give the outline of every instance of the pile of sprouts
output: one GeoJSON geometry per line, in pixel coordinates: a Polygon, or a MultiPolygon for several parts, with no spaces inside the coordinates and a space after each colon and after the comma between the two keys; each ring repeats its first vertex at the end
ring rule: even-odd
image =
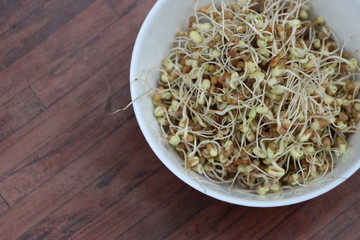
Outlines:
{"type": "Polygon", "coordinates": [[[262,194],[282,191],[283,188],[299,185],[303,186],[333,170],[338,158],[347,151],[347,137],[357,131],[360,108],[360,102],[357,98],[360,86],[356,79],[359,74],[358,61],[345,51],[322,18],[309,19],[309,6],[306,0],[230,0],[219,5],[212,4],[208,6],[196,7],[195,15],[190,17],[188,29],[179,31],[167,58],[162,63],[159,85],[152,97],[154,113],[162,129],[162,134],[184,160],[184,167],[203,175],[211,181],[225,183],[262,194]]]}

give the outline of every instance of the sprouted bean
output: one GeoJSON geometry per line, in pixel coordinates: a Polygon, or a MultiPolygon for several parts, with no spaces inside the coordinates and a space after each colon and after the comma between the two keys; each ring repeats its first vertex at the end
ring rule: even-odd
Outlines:
{"type": "Polygon", "coordinates": [[[244,188],[262,194],[281,191],[285,186],[303,186],[333,170],[336,159],[344,154],[347,148],[347,137],[357,131],[357,124],[359,120],[360,102],[357,98],[360,86],[356,79],[359,74],[358,61],[350,56],[338,42],[323,18],[309,19],[309,11],[308,0],[231,0],[218,6],[213,3],[199,8],[189,20],[189,29],[179,31],[167,58],[162,64],[158,88],[152,98],[155,106],[154,115],[157,119],[166,138],[184,160],[184,167],[202,174],[211,181],[240,185],[244,188]]]}

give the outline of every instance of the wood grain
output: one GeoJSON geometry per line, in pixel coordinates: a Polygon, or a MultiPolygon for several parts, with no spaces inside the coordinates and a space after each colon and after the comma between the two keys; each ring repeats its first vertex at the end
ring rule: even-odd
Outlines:
{"type": "Polygon", "coordinates": [[[23,57],[4,70],[0,72],[0,77],[3,83],[2,93],[0,96],[0,103],[6,100],[31,84],[41,80],[41,78],[49,79],[48,75],[56,69],[67,59],[71,57],[88,43],[93,42],[97,35],[106,29],[110,25],[117,20],[116,14],[109,5],[103,3],[107,1],[98,1],[90,6],[58,30],[58,31],[51,35],[39,45],[34,48],[23,57]]]}
{"type": "Polygon", "coordinates": [[[43,104],[33,91],[31,88],[27,88],[11,99],[7,102],[0,106],[0,123],[4,130],[0,134],[0,141],[2,141],[14,133],[45,110],[45,108],[43,104]]]}
{"type": "MultiPolygon", "coordinates": [[[[122,75],[123,68],[118,68],[119,63],[123,62],[123,57],[118,57],[110,64],[105,67],[100,72],[84,83],[86,86],[74,90],[69,100],[64,99],[65,105],[73,108],[66,110],[69,112],[61,112],[46,120],[39,127],[34,129],[34,135],[38,131],[42,131],[42,127],[51,124],[53,128],[62,127],[62,125],[56,126],[53,125],[54,118],[71,114],[80,119],[68,119],[67,122],[73,122],[69,129],[65,129],[58,138],[53,138],[54,134],[49,135],[49,143],[43,143],[41,138],[38,140],[37,145],[41,143],[45,145],[12,169],[1,182],[4,186],[4,190],[3,194],[8,196],[9,202],[12,204],[56,172],[62,168],[72,159],[80,155],[114,128],[114,124],[128,119],[122,116],[111,117],[108,109],[109,96],[112,97],[111,101],[115,101],[119,104],[126,104],[126,99],[117,92],[114,92],[114,89],[129,87],[127,82],[113,81],[106,81],[106,79],[116,79],[122,75]],[[83,108],[83,104],[82,99],[85,99],[94,108],[83,108]],[[32,177],[26,181],[17,181],[17,179],[23,179],[32,175],[28,172],[35,174],[36,177],[32,177]],[[73,100],[80,104],[72,104],[73,100]],[[83,112],[78,109],[86,110],[83,112]]],[[[50,109],[58,109],[56,105],[50,109]]],[[[31,133],[27,136],[33,137],[31,133]]]]}
{"type": "Polygon", "coordinates": [[[138,126],[132,108],[112,116],[113,111],[124,106],[130,101],[129,76],[131,53],[138,32],[144,19],[157,0],[5,0],[0,2],[0,125],[0,239],[45,239],[100,240],[117,239],[183,239],[187,240],[196,239],[354,239],[360,239],[360,193],[357,188],[360,181],[360,175],[356,174],[337,188],[315,199],[295,205],[277,208],[251,208],[233,205],[215,200],[196,191],[175,177],[156,157],[147,144],[138,126]]]}
{"type": "MultiPolygon", "coordinates": [[[[162,166],[158,162],[150,161],[150,164],[155,166],[157,170],[149,172],[145,175],[132,175],[132,178],[143,178],[144,180],[139,184],[134,185],[126,190],[116,189],[120,196],[116,201],[110,203],[101,214],[103,216],[101,217],[94,218],[90,224],[78,232],[72,239],[99,239],[103,237],[106,239],[113,239],[124,232],[156,208],[178,190],[183,184],[178,180],[162,166]],[[163,184],[163,182],[167,182],[169,184],[163,184]],[[147,189],[151,189],[151,191],[146,191],[147,189]]],[[[107,185],[106,188],[111,188],[111,185],[107,185]]],[[[128,177],[123,180],[128,181],[128,177]]]]}
{"type": "Polygon", "coordinates": [[[17,23],[18,24],[25,19],[27,19],[33,12],[41,7],[47,0],[20,0],[16,1],[10,0],[4,0],[0,2],[0,23],[1,27],[0,32],[0,37],[12,28],[16,28],[17,23]]]}
{"type": "Polygon", "coordinates": [[[76,0],[78,1],[66,0],[60,1],[54,0],[46,1],[46,2],[25,19],[19,22],[0,37],[1,42],[0,53],[0,70],[4,69],[10,65],[30,51],[36,46],[42,42],[50,36],[66,23],[70,21],[76,15],[96,0],[76,0]]]}
{"type": "Polygon", "coordinates": [[[10,207],[9,205],[1,195],[0,196],[0,214],[6,210],[10,207]]]}

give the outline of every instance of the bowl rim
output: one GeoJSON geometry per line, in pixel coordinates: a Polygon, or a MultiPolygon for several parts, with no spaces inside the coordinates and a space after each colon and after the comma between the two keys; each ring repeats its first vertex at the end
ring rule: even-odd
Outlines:
{"type": "Polygon", "coordinates": [[[188,185],[200,192],[218,200],[232,204],[250,207],[278,207],[291,205],[303,202],[317,197],[335,188],[353,175],[360,167],[360,161],[358,161],[357,167],[349,168],[338,178],[323,186],[316,190],[299,195],[286,199],[278,199],[263,201],[265,200],[251,200],[243,199],[222,193],[217,192],[211,189],[201,186],[182,171],[180,171],[166,161],[167,157],[163,152],[154,145],[150,139],[151,134],[146,128],[146,121],[141,116],[141,105],[134,101],[138,96],[136,94],[132,83],[136,76],[135,63],[138,62],[141,57],[140,51],[138,50],[141,43],[145,38],[146,30],[151,24],[153,18],[166,2],[171,0],[158,0],[147,15],[140,29],[136,39],[132,53],[130,68],[130,91],[133,104],[134,113],[141,131],[150,147],[155,154],[164,165],[177,177],[188,185]]]}

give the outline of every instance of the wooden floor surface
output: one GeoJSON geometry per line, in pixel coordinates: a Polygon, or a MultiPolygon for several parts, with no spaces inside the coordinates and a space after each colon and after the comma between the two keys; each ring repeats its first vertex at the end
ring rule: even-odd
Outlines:
{"type": "Polygon", "coordinates": [[[183,183],[162,165],[144,140],[131,109],[115,115],[109,115],[112,111],[127,104],[130,100],[129,87],[129,68],[132,49],[141,24],[156,0],[0,0],[0,233],[0,240],[26,239],[187,239],[360,239],[360,173],[356,174],[336,189],[311,201],[287,207],[263,209],[236,206],[215,200],[200,193],[183,183]]]}

